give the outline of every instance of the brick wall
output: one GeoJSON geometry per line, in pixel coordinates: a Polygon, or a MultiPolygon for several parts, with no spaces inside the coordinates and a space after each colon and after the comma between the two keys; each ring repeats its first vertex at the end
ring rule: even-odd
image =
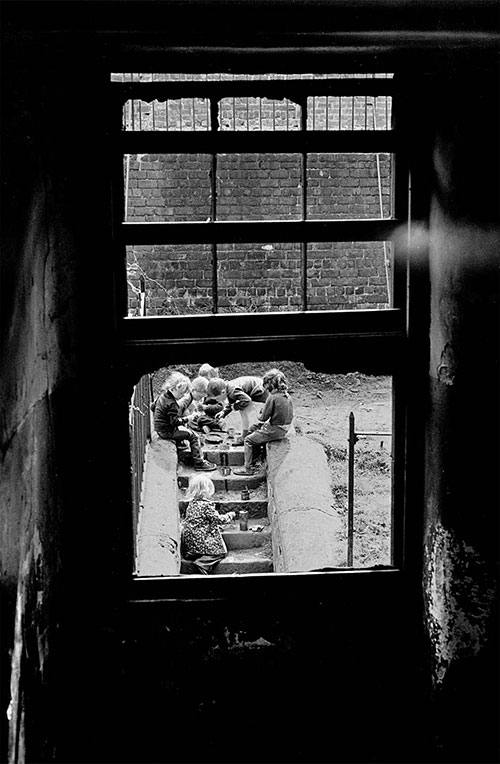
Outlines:
{"type": "MultiPolygon", "coordinates": [[[[211,192],[212,156],[143,154],[124,157],[126,220],[131,221],[206,221],[212,217],[211,192]]],[[[299,154],[241,154],[216,156],[216,220],[301,220],[303,178],[299,154]]],[[[219,245],[216,251],[219,312],[297,310],[301,304],[301,246],[293,243],[256,242],[249,244],[219,245]]],[[[391,157],[387,154],[308,154],[306,172],[308,220],[386,217],[390,215],[391,157]]],[[[177,246],[132,246],[127,249],[130,314],[136,314],[140,276],[145,278],[148,314],[212,312],[212,250],[210,246],[177,246]]],[[[309,309],[380,308],[387,306],[389,245],[382,242],[310,243],[307,247],[308,269],[308,305],[309,309]]],[[[388,127],[390,119],[390,98],[309,98],[308,127],[316,130],[372,129],[388,127]]],[[[160,130],[209,130],[210,116],[207,102],[200,98],[160,103],[130,102],[124,108],[125,129],[160,130]]],[[[253,98],[222,100],[219,114],[220,130],[296,130],[301,126],[298,108],[293,102],[253,98]]]]}

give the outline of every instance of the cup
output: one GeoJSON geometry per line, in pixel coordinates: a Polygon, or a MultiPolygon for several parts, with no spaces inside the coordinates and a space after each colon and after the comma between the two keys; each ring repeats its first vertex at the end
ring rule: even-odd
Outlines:
{"type": "Polygon", "coordinates": [[[248,529],[248,511],[244,510],[240,510],[239,513],[239,527],[241,531],[247,531],[248,529]]]}

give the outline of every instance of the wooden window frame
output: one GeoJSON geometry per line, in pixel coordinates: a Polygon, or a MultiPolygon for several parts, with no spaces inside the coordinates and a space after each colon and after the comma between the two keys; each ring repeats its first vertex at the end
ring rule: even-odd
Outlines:
{"type": "MultiPolygon", "coordinates": [[[[223,355],[249,361],[286,358],[316,365],[314,359],[323,358],[321,368],[334,374],[354,370],[390,375],[393,380],[393,415],[392,566],[384,570],[360,569],[250,576],[264,580],[266,588],[280,585],[269,580],[308,575],[318,587],[318,576],[394,575],[405,571],[405,456],[407,448],[407,365],[410,333],[408,289],[411,265],[400,236],[394,240],[393,277],[393,307],[383,310],[308,311],[269,313],[240,313],[173,316],[127,317],[126,246],[133,244],[210,244],[265,241],[304,243],[308,241],[387,241],[403,230],[410,231],[410,174],[407,148],[397,129],[399,95],[397,78],[336,79],[255,80],[110,83],[113,210],[116,331],[123,364],[138,378],[148,371],[168,363],[196,363],[201,358],[214,358],[223,350],[223,355]],[[396,167],[393,180],[393,217],[384,219],[264,221],[231,221],[135,223],[124,222],[123,155],[150,152],[165,154],[174,153],[392,153],[396,167]],[[307,98],[312,95],[392,95],[393,129],[387,130],[260,132],[219,131],[214,117],[218,100],[225,97],[254,95],[271,98],[288,98],[303,105],[303,128],[306,123],[307,98]],[[211,130],[173,133],[122,130],[122,107],[130,98],[147,101],[182,97],[210,98],[212,118],[211,130]]],[[[140,599],[176,596],[213,596],[214,580],[208,585],[186,576],[167,579],[135,579],[133,586],[140,599]]],[[[223,592],[234,585],[216,576],[218,591],[223,592]]],[[[245,576],[238,577],[238,591],[245,576]]]]}

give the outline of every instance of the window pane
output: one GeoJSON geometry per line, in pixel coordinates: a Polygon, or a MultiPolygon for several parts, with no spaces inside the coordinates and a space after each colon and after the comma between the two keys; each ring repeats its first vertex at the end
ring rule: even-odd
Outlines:
{"type": "Polygon", "coordinates": [[[271,220],[301,219],[301,196],[302,192],[300,156],[296,154],[236,154],[217,156],[217,219],[222,220],[266,219],[271,220]]]}
{"type": "Polygon", "coordinates": [[[307,259],[308,309],[313,310],[382,309],[391,307],[392,277],[392,242],[315,242],[307,245],[307,259]]]}
{"type": "Polygon", "coordinates": [[[325,79],[341,79],[346,78],[355,79],[387,78],[392,79],[394,75],[390,73],[365,73],[361,72],[345,73],[327,73],[315,74],[293,73],[257,73],[259,74],[214,72],[208,73],[181,73],[177,72],[161,73],[110,73],[110,82],[158,82],[181,81],[238,81],[261,80],[294,80],[306,78],[325,79]]]}
{"type": "MultiPolygon", "coordinates": [[[[221,366],[216,373],[227,382],[245,377],[261,378],[273,366],[285,374],[293,407],[293,424],[283,439],[259,450],[255,444],[251,450],[258,469],[250,477],[237,474],[243,463],[243,448],[231,436],[230,428],[241,435],[246,421],[239,410],[233,410],[221,422],[221,430],[197,431],[201,413],[194,408],[186,412],[205,458],[217,468],[205,474],[213,481],[215,493],[212,498],[219,513],[248,511],[248,530],[240,531],[239,515],[221,526],[228,550],[212,571],[216,576],[257,572],[280,573],[350,567],[361,568],[391,564],[392,426],[392,379],[388,376],[370,376],[360,373],[334,374],[311,370],[299,362],[274,360],[221,366]],[[241,497],[243,488],[248,489],[248,498],[241,497]],[[356,437],[355,444],[349,436],[352,431],[356,437]]],[[[189,499],[185,489],[195,473],[189,455],[189,442],[180,443],[180,450],[153,431],[153,441],[143,423],[149,412],[149,391],[156,400],[168,375],[175,370],[194,380],[204,359],[197,364],[163,367],[137,385],[131,405],[131,441],[134,467],[136,547],[136,574],[140,576],[201,574],[190,563],[185,545],[180,556],[180,519],[185,517],[189,499]]],[[[255,420],[263,404],[255,401],[247,412],[250,423],[255,420]]]]}
{"type": "Polygon", "coordinates": [[[379,154],[311,154],[307,156],[307,215],[310,219],[375,218],[390,218],[393,212],[392,201],[392,155],[385,153],[379,154]]]}
{"type": "Polygon", "coordinates": [[[136,99],[130,99],[124,104],[122,121],[123,129],[129,131],[206,131],[211,129],[209,100],[201,98],[182,98],[162,101],[155,100],[148,102],[136,99]]]}
{"type": "Polygon", "coordinates": [[[219,109],[220,130],[237,131],[241,130],[250,131],[269,131],[282,130],[289,131],[301,129],[301,111],[299,105],[287,99],[278,100],[256,97],[221,98],[219,109]]]}
{"type": "Polygon", "coordinates": [[[284,243],[230,244],[218,245],[218,275],[219,313],[237,312],[262,312],[295,310],[300,309],[301,301],[301,249],[300,244],[284,243]]]}
{"type": "MultiPolygon", "coordinates": [[[[145,300],[147,315],[165,315],[213,313],[213,254],[217,259],[217,313],[242,312],[296,311],[302,309],[302,245],[298,243],[238,243],[211,245],[155,245],[127,247],[127,270],[129,315],[140,315],[140,307],[145,300]]],[[[307,244],[307,309],[315,310],[385,309],[391,306],[392,284],[392,242],[314,242],[307,244]]]]}
{"type": "Polygon", "coordinates": [[[390,96],[314,96],[307,99],[307,130],[390,130],[391,128],[392,100],[390,96]]]}
{"type": "Polygon", "coordinates": [[[129,222],[196,221],[206,220],[211,215],[211,193],[210,176],[211,160],[209,155],[201,154],[136,154],[124,156],[125,221],[129,222]]]}
{"type": "Polygon", "coordinates": [[[212,313],[212,254],[211,245],[177,245],[127,246],[128,316],[140,316],[141,294],[145,295],[146,315],[171,315],[205,313],[212,313]]]}

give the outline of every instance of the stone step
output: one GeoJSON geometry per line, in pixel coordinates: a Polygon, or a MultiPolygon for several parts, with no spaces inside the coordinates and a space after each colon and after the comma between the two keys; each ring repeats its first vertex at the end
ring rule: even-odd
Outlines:
{"type": "Polygon", "coordinates": [[[228,551],[233,550],[253,549],[263,546],[270,541],[271,535],[269,526],[257,532],[257,528],[263,528],[257,523],[252,524],[250,521],[248,531],[240,531],[239,528],[224,530],[222,534],[226,544],[228,551]]]}
{"type": "Polygon", "coordinates": [[[232,447],[228,450],[220,450],[220,447],[207,447],[206,444],[203,448],[203,453],[206,460],[218,465],[222,464],[223,458],[223,454],[226,458],[226,463],[230,466],[241,466],[244,462],[244,452],[243,447],[232,447]]]}
{"type": "MultiPolygon", "coordinates": [[[[212,575],[227,575],[240,574],[263,573],[273,573],[273,567],[272,558],[263,556],[257,557],[254,550],[234,550],[227,555],[218,565],[215,569],[212,575]]],[[[181,560],[180,575],[203,575],[191,561],[181,560]]]]}
{"type": "MultiPolygon", "coordinates": [[[[242,509],[246,509],[249,514],[249,518],[267,518],[267,499],[252,499],[245,501],[241,501],[239,493],[227,492],[228,499],[214,499],[217,505],[217,510],[221,513],[226,513],[230,511],[238,512],[242,509]]],[[[181,498],[179,501],[179,509],[182,518],[185,513],[188,504],[187,500],[181,498]]]]}
{"type": "Polygon", "coordinates": [[[273,572],[272,554],[266,546],[253,549],[237,549],[228,551],[228,555],[221,561],[214,571],[214,575],[223,575],[253,573],[266,573],[273,572]]]}
{"type": "MultiPolygon", "coordinates": [[[[223,475],[219,468],[213,471],[204,473],[211,478],[214,483],[216,491],[238,491],[245,486],[251,490],[256,488],[266,480],[266,473],[263,468],[253,475],[247,476],[235,475],[232,471],[227,475],[223,475]]],[[[189,479],[193,474],[201,474],[195,471],[193,467],[189,467],[179,462],[177,470],[178,482],[179,487],[183,488],[187,487],[189,479]]]]}

